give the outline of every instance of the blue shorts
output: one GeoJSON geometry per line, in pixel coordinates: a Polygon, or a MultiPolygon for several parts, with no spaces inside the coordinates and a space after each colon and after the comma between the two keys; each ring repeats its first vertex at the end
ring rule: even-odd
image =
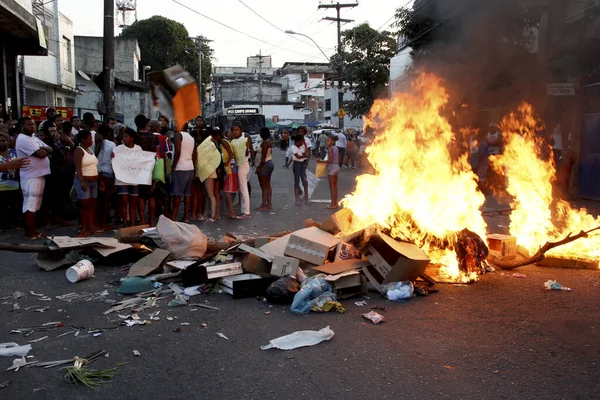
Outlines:
{"type": "Polygon", "coordinates": [[[191,183],[194,177],[194,170],[184,171],[180,170],[176,170],[172,172],[171,179],[171,196],[191,196],[191,183]]]}
{"type": "Polygon", "coordinates": [[[78,175],[76,174],[74,178],[74,187],[78,200],[96,199],[98,192],[98,180],[84,180],[88,187],[88,191],[83,191],[80,180],[78,175]]]}
{"type": "Polygon", "coordinates": [[[119,195],[123,195],[138,196],[139,194],[139,186],[125,185],[118,185],[117,188],[117,192],[119,195]]]}

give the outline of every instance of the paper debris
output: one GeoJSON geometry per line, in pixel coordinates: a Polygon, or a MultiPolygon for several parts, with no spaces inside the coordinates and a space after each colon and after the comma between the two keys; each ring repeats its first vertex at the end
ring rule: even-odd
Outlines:
{"type": "Polygon", "coordinates": [[[328,326],[318,331],[313,331],[309,330],[301,331],[297,331],[291,334],[287,335],[271,340],[268,345],[261,346],[262,351],[273,348],[284,350],[290,350],[307,346],[312,346],[331,339],[334,335],[334,331],[328,326]]]}
{"type": "Polygon", "coordinates": [[[137,350],[133,350],[133,355],[135,356],[139,356],[141,355],[139,351],[137,350]]]}
{"type": "Polygon", "coordinates": [[[355,302],[355,304],[356,305],[360,307],[367,306],[367,302],[365,301],[359,301],[355,302]]]}
{"type": "Polygon", "coordinates": [[[222,338],[226,340],[229,340],[227,336],[226,336],[222,333],[218,332],[217,335],[222,338]]]}
{"type": "Polygon", "coordinates": [[[33,340],[29,341],[29,343],[35,343],[40,342],[48,338],[48,336],[46,336],[33,340]]]}
{"type": "Polygon", "coordinates": [[[39,297],[43,297],[45,295],[43,294],[38,294],[32,291],[30,291],[30,294],[33,296],[39,297]]]}
{"type": "Polygon", "coordinates": [[[22,292],[18,291],[14,291],[12,295],[15,300],[20,298],[26,296],[26,294],[22,292]]]}

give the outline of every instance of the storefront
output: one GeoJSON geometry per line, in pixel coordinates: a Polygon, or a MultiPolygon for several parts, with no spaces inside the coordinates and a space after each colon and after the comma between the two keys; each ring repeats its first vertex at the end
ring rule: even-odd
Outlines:
{"type": "Polygon", "coordinates": [[[43,29],[34,15],[14,0],[0,0],[0,102],[3,107],[3,112],[14,118],[21,116],[21,81],[18,60],[18,55],[47,55],[47,47],[43,29]]]}

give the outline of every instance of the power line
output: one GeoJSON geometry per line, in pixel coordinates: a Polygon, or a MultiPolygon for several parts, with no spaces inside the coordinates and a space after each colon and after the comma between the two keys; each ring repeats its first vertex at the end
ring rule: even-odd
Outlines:
{"type": "Polygon", "coordinates": [[[297,52],[293,50],[287,49],[256,37],[239,30],[226,24],[204,14],[184,4],[177,0],[171,0],[175,3],[187,9],[192,12],[205,18],[220,25],[252,39],[261,42],[281,49],[286,51],[305,56],[309,56],[306,54],[297,52]]]}

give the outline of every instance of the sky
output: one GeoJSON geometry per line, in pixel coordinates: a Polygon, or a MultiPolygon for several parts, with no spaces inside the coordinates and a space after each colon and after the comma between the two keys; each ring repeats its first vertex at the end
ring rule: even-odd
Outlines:
{"type": "MultiPolygon", "coordinates": [[[[246,66],[246,57],[260,53],[272,56],[273,67],[280,67],[286,62],[327,62],[326,58],[310,40],[303,37],[287,35],[284,31],[290,29],[310,36],[323,50],[329,56],[334,53],[337,42],[337,30],[335,21],[320,21],[324,16],[336,17],[336,9],[318,9],[319,4],[331,4],[331,0],[137,0],[137,19],[145,19],[155,15],[160,15],[183,23],[191,36],[202,35],[212,40],[211,46],[215,50],[216,66],[246,66]],[[237,32],[208,19],[176,3],[181,3],[196,11],[236,29],[242,33],[237,32]],[[266,22],[243,5],[245,4],[269,22],[266,22]]],[[[103,28],[103,0],[56,0],[62,13],[72,20],[75,35],[102,36],[103,28]]],[[[411,4],[413,0],[358,0],[359,5],[354,8],[342,9],[341,18],[356,20],[355,22],[343,25],[342,30],[367,21],[375,29],[386,29],[393,21],[394,9],[407,4],[411,4]]],[[[340,0],[341,3],[351,3],[353,0],[340,0]]]]}

